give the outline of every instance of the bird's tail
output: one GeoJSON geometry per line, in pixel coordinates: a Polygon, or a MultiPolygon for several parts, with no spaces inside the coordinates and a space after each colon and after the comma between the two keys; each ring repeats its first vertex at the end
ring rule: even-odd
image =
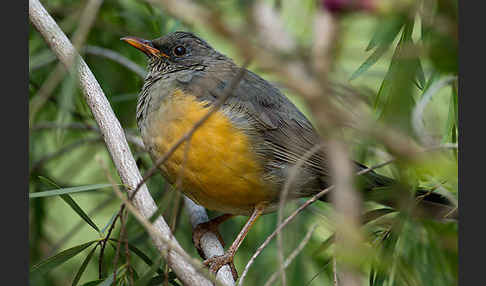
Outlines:
{"type": "MultiPolygon", "coordinates": [[[[432,190],[420,188],[415,191],[414,197],[407,195],[410,192],[398,190],[401,187],[397,181],[388,177],[379,174],[373,171],[370,171],[358,177],[358,184],[364,192],[363,195],[365,200],[370,200],[392,208],[399,209],[405,208],[412,206],[414,214],[423,217],[435,219],[458,219],[458,210],[454,203],[446,197],[432,190]]],[[[366,169],[366,166],[358,164],[358,169],[366,169]]],[[[324,201],[329,201],[329,195],[320,199],[324,201]]]]}

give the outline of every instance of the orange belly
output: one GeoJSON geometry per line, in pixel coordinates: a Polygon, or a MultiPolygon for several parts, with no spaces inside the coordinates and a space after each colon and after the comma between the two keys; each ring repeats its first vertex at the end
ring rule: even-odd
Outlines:
{"type": "MultiPolygon", "coordinates": [[[[181,190],[197,203],[209,209],[216,210],[227,213],[246,214],[252,211],[254,205],[258,203],[272,200],[276,194],[262,181],[263,169],[257,160],[246,135],[232,125],[228,118],[222,113],[217,111],[201,126],[197,130],[191,138],[185,164],[184,159],[187,142],[181,145],[165,163],[161,168],[173,185],[177,180],[178,176],[182,176],[181,185],[181,190]]],[[[208,112],[209,108],[204,107],[204,103],[196,101],[194,97],[186,95],[179,91],[165,101],[157,111],[149,115],[150,124],[142,134],[147,145],[152,147],[151,155],[155,158],[159,158],[165,153],[208,112]]]]}

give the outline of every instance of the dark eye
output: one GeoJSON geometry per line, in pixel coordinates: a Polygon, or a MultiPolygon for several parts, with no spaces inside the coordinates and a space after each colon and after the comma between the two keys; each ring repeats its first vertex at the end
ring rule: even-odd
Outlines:
{"type": "Polygon", "coordinates": [[[181,46],[178,46],[173,49],[173,51],[174,55],[178,56],[182,56],[186,54],[186,50],[185,47],[181,46]]]}

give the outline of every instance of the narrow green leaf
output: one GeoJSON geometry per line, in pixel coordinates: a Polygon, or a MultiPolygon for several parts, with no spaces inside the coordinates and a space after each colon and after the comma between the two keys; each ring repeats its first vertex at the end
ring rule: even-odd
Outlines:
{"type": "MultiPolygon", "coordinates": [[[[136,255],[144,261],[147,265],[152,266],[153,264],[152,260],[140,250],[132,244],[130,243],[128,243],[129,250],[136,254],[136,255]]],[[[159,268],[157,271],[159,274],[163,274],[163,270],[159,268]]],[[[113,238],[108,239],[111,241],[118,242],[118,240],[113,238]]]]}
{"type": "Polygon", "coordinates": [[[417,76],[415,82],[418,88],[422,90],[424,90],[425,85],[426,81],[425,76],[421,62],[419,58],[417,58],[417,76]]]}
{"type": "MultiPolygon", "coordinates": [[[[111,286],[115,283],[113,283],[114,276],[112,272],[106,279],[101,282],[102,283],[96,284],[99,286],[111,286]]],[[[117,276],[118,278],[118,275],[117,276]]]]}
{"type": "Polygon", "coordinates": [[[47,197],[60,195],[65,194],[77,193],[78,192],[92,191],[105,188],[112,187],[112,185],[110,184],[94,184],[92,185],[80,186],[76,187],[62,188],[58,189],[39,192],[31,193],[29,193],[29,197],[30,199],[42,197],[47,197]]]}
{"type": "Polygon", "coordinates": [[[453,82],[452,87],[452,99],[453,113],[455,122],[455,126],[458,127],[458,95],[457,84],[457,80],[453,82]]]}
{"type": "Polygon", "coordinates": [[[157,219],[164,214],[163,213],[163,212],[161,208],[157,208],[155,212],[150,216],[149,221],[152,223],[154,223],[156,219],[157,219]]]}
{"type": "MultiPolygon", "coordinates": [[[[148,286],[153,286],[164,285],[166,278],[165,274],[161,274],[151,278],[147,284],[144,284],[148,286]]],[[[169,271],[167,279],[170,284],[174,286],[182,286],[176,282],[177,277],[173,271],[169,271]]]]}
{"type": "Polygon", "coordinates": [[[411,58],[407,50],[414,47],[411,37],[414,25],[413,21],[408,21],[404,28],[399,42],[396,48],[386,75],[376,96],[374,106],[380,119],[386,121],[395,126],[408,132],[412,132],[412,128],[410,122],[410,117],[415,104],[413,96],[413,83],[417,76],[417,58],[411,58]]]}
{"type": "Polygon", "coordinates": [[[71,197],[70,195],[66,194],[62,195],[59,196],[77,213],[86,223],[87,223],[92,227],[99,233],[100,233],[100,231],[98,227],[90,218],[81,208],[71,197]]]}
{"type": "Polygon", "coordinates": [[[72,283],[72,286],[76,286],[78,283],[87,266],[93,255],[96,249],[99,244],[96,244],[93,248],[88,254],[84,260],[77,273],[72,283]]]}
{"type": "MultiPolygon", "coordinates": [[[[72,111],[74,104],[74,98],[76,93],[77,87],[77,73],[78,69],[79,61],[76,59],[72,68],[73,73],[67,73],[66,79],[63,82],[61,86],[61,90],[60,94],[62,95],[59,99],[59,110],[57,116],[56,123],[61,125],[68,123],[72,121],[72,111]]],[[[57,141],[60,142],[63,140],[66,129],[62,128],[55,129],[55,132],[57,141]]]]}
{"type": "Polygon", "coordinates": [[[406,18],[402,16],[397,16],[393,15],[393,16],[389,18],[379,22],[375,31],[368,45],[365,50],[368,51],[379,45],[387,44],[390,45],[394,40],[400,31],[402,27],[406,22],[406,18]]]}
{"type": "MultiPolygon", "coordinates": [[[[114,272],[112,272],[100,283],[96,285],[100,286],[110,286],[114,285],[114,272]]],[[[122,265],[117,271],[117,281],[122,277],[126,269],[124,265],[122,265]]]]}
{"type": "Polygon", "coordinates": [[[154,275],[157,271],[161,262],[162,257],[160,255],[149,269],[140,279],[135,282],[135,286],[144,286],[148,284],[151,280],[154,275]]]}
{"type": "Polygon", "coordinates": [[[350,80],[352,80],[356,78],[366,71],[382,57],[384,53],[388,50],[389,46],[390,45],[381,45],[364,61],[366,62],[362,63],[360,67],[351,75],[350,80]]]}
{"type": "Polygon", "coordinates": [[[111,225],[116,217],[117,217],[119,211],[117,210],[112,216],[106,225],[101,229],[101,233],[104,233],[109,226],[111,226],[111,225]]]}
{"type": "Polygon", "coordinates": [[[99,280],[95,280],[87,282],[81,285],[82,286],[96,286],[103,282],[105,280],[103,279],[97,279],[99,280]]]}
{"type": "Polygon", "coordinates": [[[373,276],[369,278],[372,278],[370,282],[370,286],[382,286],[386,280],[386,276],[384,272],[382,271],[378,271],[377,273],[374,269],[373,272],[373,276]]]}
{"type": "Polygon", "coordinates": [[[323,241],[316,251],[314,251],[315,254],[322,253],[322,252],[327,250],[331,245],[334,241],[335,236],[334,234],[330,236],[324,241],[323,241]]]}
{"type": "MultiPolygon", "coordinates": [[[[147,285],[148,286],[156,286],[163,285],[165,278],[164,274],[162,274],[152,278],[147,285]]],[[[175,286],[182,286],[176,282],[175,279],[177,278],[174,272],[169,272],[168,282],[172,285],[175,286]]]]}
{"type": "Polygon", "coordinates": [[[30,271],[30,275],[33,276],[38,275],[42,275],[46,273],[52,269],[62,264],[82,251],[99,240],[94,240],[89,242],[70,248],[59,253],[33,266],[30,271]]]}
{"type": "Polygon", "coordinates": [[[457,94],[455,88],[454,81],[451,87],[452,91],[449,102],[448,117],[445,126],[444,132],[442,138],[442,143],[456,143],[457,141],[456,135],[457,127],[457,94]]]}
{"type": "Polygon", "coordinates": [[[369,211],[364,214],[362,219],[364,225],[373,221],[383,216],[393,212],[396,212],[396,210],[389,208],[379,208],[381,209],[377,209],[369,211]]]}
{"type": "Polygon", "coordinates": [[[400,15],[401,16],[393,16],[387,19],[383,20],[383,22],[378,24],[373,36],[365,50],[368,51],[376,47],[378,47],[352,75],[351,74],[350,81],[356,78],[366,71],[380,59],[388,49],[393,42],[400,31],[406,22],[406,18],[400,15]]]}

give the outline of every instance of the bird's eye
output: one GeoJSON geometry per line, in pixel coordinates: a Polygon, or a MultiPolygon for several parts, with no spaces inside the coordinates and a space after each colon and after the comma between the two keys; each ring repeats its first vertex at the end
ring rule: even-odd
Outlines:
{"type": "Polygon", "coordinates": [[[173,52],[175,56],[180,56],[178,57],[185,55],[186,53],[186,49],[182,46],[176,46],[173,50],[173,52]]]}

